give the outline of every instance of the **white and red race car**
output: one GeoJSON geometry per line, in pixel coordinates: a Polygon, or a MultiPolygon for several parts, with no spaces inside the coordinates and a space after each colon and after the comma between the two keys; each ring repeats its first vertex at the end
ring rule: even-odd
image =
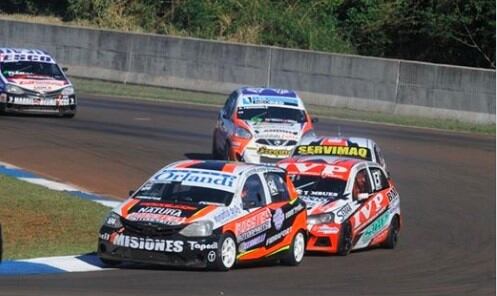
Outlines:
{"type": "Polygon", "coordinates": [[[329,157],[327,156],[346,158],[358,159],[372,161],[378,163],[387,172],[387,166],[379,145],[372,140],[373,139],[358,137],[345,137],[339,136],[335,137],[323,136],[317,137],[309,137],[302,140],[298,147],[292,152],[292,156],[320,156],[329,157]]]}
{"type": "Polygon", "coordinates": [[[401,216],[399,195],[392,181],[381,166],[374,162],[357,159],[322,156],[296,156],[279,162],[278,166],[286,169],[295,186],[300,198],[305,202],[308,214],[308,226],[309,238],[306,250],[347,255],[350,251],[375,246],[383,246],[387,248],[395,248],[401,224],[401,216]]]}
{"type": "Polygon", "coordinates": [[[295,92],[291,90],[264,88],[242,88],[233,92],[228,98],[224,107],[220,110],[216,126],[213,133],[212,154],[215,159],[222,159],[242,161],[250,163],[274,163],[281,159],[289,157],[292,150],[304,137],[315,136],[313,128],[313,120],[308,114],[301,99],[295,92]]]}
{"type": "Polygon", "coordinates": [[[67,117],[73,117],[76,113],[77,103],[74,88],[69,80],[53,58],[47,52],[37,49],[0,48],[0,113],[23,113],[54,114],[67,117]]]}

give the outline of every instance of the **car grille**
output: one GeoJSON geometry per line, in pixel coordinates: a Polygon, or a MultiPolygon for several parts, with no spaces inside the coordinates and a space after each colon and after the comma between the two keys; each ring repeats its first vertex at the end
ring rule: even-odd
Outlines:
{"type": "Polygon", "coordinates": [[[264,145],[277,146],[293,146],[297,144],[297,142],[293,140],[289,140],[273,139],[258,139],[256,142],[256,143],[264,145]]]}
{"type": "Polygon", "coordinates": [[[130,221],[125,219],[121,219],[124,227],[128,232],[136,234],[143,235],[150,237],[162,237],[172,235],[178,233],[184,226],[173,226],[154,223],[140,222],[130,221]]]}

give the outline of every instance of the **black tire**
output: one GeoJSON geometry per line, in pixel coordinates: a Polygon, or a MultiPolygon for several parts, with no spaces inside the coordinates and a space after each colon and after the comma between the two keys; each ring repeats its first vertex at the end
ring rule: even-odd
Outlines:
{"type": "Polygon", "coordinates": [[[121,264],[121,261],[108,259],[102,258],[100,256],[100,259],[106,266],[113,267],[118,265],[121,264]]]}
{"type": "Polygon", "coordinates": [[[396,247],[398,240],[398,236],[400,228],[400,223],[399,219],[397,215],[395,215],[392,220],[390,224],[387,237],[384,243],[383,242],[383,247],[389,249],[393,249],[396,247]]]}
{"type": "Polygon", "coordinates": [[[350,222],[349,223],[348,221],[343,224],[342,224],[341,228],[337,254],[340,256],[346,256],[351,252],[352,248],[352,228],[350,222]]]}
{"type": "Polygon", "coordinates": [[[223,160],[231,161],[233,159],[231,159],[229,151],[230,151],[230,146],[228,142],[226,142],[224,147],[223,156],[223,160]]]}
{"type": "Polygon", "coordinates": [[[306,245],[305,233],[301,230],[296,233],[292,240],[292,242],[289,249],[282,258],[281,261],[282,264],[290,266],[295,266],[299,265],[302,261],[305,253],[306,245]]]}
{"type": "Polygon", "coordinates": [[[220,160],[221,158],[221,156],[217,148],[217,143],[215,133],[214,131],[212,142],[212,159],[216,160],[220,160]]]}
{"type": "Polygon", "coordinates": [[[64,114],[63,117],[66,118],[70,119],[75,117],[76,114],[74,113],[66,113],[68,114],[64,114]]]}
{"type": "Polygon", "coordinates": [[[212,262],[208,262],[208,269],[218,271],[227,271],[231,269],[235,265],[236,261],[237,253],[237,246],[236,241],[233,235],[228,233],[222,235],[219,241],[218,248],[215,253],[216,254],[215,258],[212,262]]]}

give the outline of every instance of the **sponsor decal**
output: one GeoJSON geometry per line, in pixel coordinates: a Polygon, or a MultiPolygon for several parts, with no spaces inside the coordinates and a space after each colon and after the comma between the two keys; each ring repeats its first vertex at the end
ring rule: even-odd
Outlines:
{"type": "Polygon", "coordinates": [[[364,230],[363,235],[361,239],[366,240],[370,240],[374,235],[378,233],[386,227],[387,225],[388,220],[389,216],[389,212],[387,211],[377,219],[370,225],[364,230]]]}
{"type": "Polygon", "coordinates": [[[228,219],[234,218],[240,215],[242,211],[238,206],[234,206],[234,207],[227,208],[222,210],[219,214],[215,215],[214,218],[215,222],[220,223],[225,223],[223,222],[230,220],[228,219]]]}
{"type": "Polygon", "coordinates": [[[172,208],[184,210],[196,210],[199,208],[182,204],[165,203],[159,202],[142,202],[139,204],[140,206],[153,207],[172,208]]]}
{"type": "Polygon", "coordinates": [[[264,146],[261,146],[257,151],[258,154],[274,156],[278,157],[289,156],[290,154],[290,150],[278,149],[271,149],[264,146]]]}
{"type": "Polygon", "coordinates": [[[345,218],[352,212],[352,208],[349,203],[343,206],[343,207],[336,211],[336,216],[343,219],[344,218],[345,218]]]}
{"type": "Polygon", "coordinates": [[[344,156],[351,156],[366,159],[369,153],[369,149],[363,147],[347,146],[324,146],[306,145],[302,145],[297,147],[296,151],[296,155],[321,155],[344,156]]]}
{"type": "Polygon", "coordinates": [[[397,200],[398,200],[399,196],[399,195],[395,188],[393,186],[391,190],[391,191],[387,193],[387,196],[390,203],[392,203],[397,200]]]}
{"type": "Polygon", "coordinates": [[[175,182],[180,182],[185,185],[206,187],[210,187],[227,191],[233,191],[234,184],[237,177],[233,175],[214,172],[201,171],[191,170],[166,170],[161,172],[153,178],[157,180],[175,182]]]}
{"type": "Polygon", "coordinates": [[[328,198],[311,196],[303,195],[299,197],[306,203],[307,208],[313,208],[317,206],[318,205],[320,205],[328,203],[330,201],[328,198]]]}
{"type": "Polygon", "coordinates": [[[240,252],[243,252],[255,246],[264,242],[266,237],[266,234],[264,233],[262,234],[257,236],[247,241],[241,243],[239,249],[240,252]]]}
{"type": "Polygon", "coordinates": [[[285,216],[281,208],[278,208],[273,215],[273,222],[275,226],[276,230],[278,230],[278,232],[281,228],[285,219],[285,216]]]}
{"type": "Polygon", "coordinates": [[[110,234],[108,233],[100,233],[99,236],[100,239],[105,240],[110,240],[110,234]]]}
{"type": "Polygon", "coordinates": [[[216,242],[214,242],[210,244],[201,244],[195,241],[188,241],[189,246],[192,251],[198,250],[200,251],[209,250],[213,250],[218,248],[218,243],[216,242]]]}
{"type": "Polygon", "coordinates": [[[143,207],[136,212],[129,214],[126,218],[131,221],[139,221],[148,222],[159,223],[167,225],[178,225],[183,223],[186,219],[185,217],[181,217],[182,210],[178,209],[158,207],[143,207]]]}
{"type": "Polygon", "coordinates": [[[115,236],[112,243],[117,246],[119,246],[134,249],[153,251],[170,252],[179,253],[183,251],[184,241],[174,240],[156,239],[131,236],[127,235],[120,234],[115,236]]]}
{"type": "Polygon", "coordinates": [[[253,105],[257,104],[268,105],[292,105],[296,106],[298,105],[298,101],[297,100],[293,98],[283,97],[261,96],[246,96],[248,97],[243,97],[242,101],[243,105],[253,105]]]}
{"type": "Polygon", "coordinates": [[[266,207],[263,211],[251,217],[240,222],[235,225],[235,232],[237,233],[237,237],[238,241],[243,241],[254,236],[259,234],[271,228],[271,211],[266,207]]]}
{"type": "Polygon", "coordinates": [[[338,228],[333,226],[331,227],[327,225],[322,225],[318,227],[317,227],[316,231],[321,233],[324,234],[335,234],[339,232],[339,230],[338,228]]]}
{"type": "Polygon", "coordinates": [[[303,206],[300,202],[299,204],[291,209],[285,213],[285,219],[289,219],[291,217],[302,210],[303,210],[304,207],[303,206]]]}
{"type": "Polygon", "coordinates": [[[291,231],[292,227],[290,226],[282,231],[268,238],[266,242],[266,246],[270,245],[288,235],[291,231]]]}
{"type": "MultiPolygon", "coordinates": [[[[313,191],[297,189],[297,190],[300,195],[307,196],[315,198],[324,197],[334,197],[338,196],[338,194],[333,192],[317,191],[313,191]]],[[[328,199],[324,199],[324,200],[328,201],[328,199]]]]}
{"type": "Polygon", "coordinates": [[[372,220],[379,212],[381,209],[384,201],[384,197],[381,193],[376,195],[372,199],[368,201],[361,207],[359,211],[354,214],[354,227],[357,228],[372,220]]]}
{"type": "Polygon", "coordinates": [[[207,260],[210,262],[214,262],[216,258],[216,253],[215,251],[211,251],[208,253],[207,260]]]}

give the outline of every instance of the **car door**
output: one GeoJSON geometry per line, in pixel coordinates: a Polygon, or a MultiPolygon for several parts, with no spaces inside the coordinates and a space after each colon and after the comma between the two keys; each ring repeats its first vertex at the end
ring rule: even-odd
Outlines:
{"type": "Polygon", "coordinates": [[[270,209],[266,206],[268,205],[266,191],[260,175],[256,173],[247,177],[240,193],[242,206],[243,210],[246,215],[234,224],[234,230],[236,238],[240,260],[246,260],[258,258],[264,255],[264,246],[267,235],[267,231],[271,228],[271,219],[272,215],[270,209]]]}
{"type": "Polygon", "coordinates": [[[353,181],[352,198],[359,206],[351,218],[351,222],[354,235],[375,219],[380,213],[385,203],[381,194],[376,194],[372,186],[372,181],[368,167],[363,167],[357,171],[353,177],[353,181]]]}
{"type": "Polygon", "coordinates": [[[392,196],[397,192],[392,190],[385,173],[380,167],[374,166],[367,167],[371,177],[372,193],[369,200],[366,205],[370,205],[370,214],[371,220],[362,224],[361,227],[360,234],[355,239],[356,243],[354,247],[359,248],[366,247],[378,243],[381,239],[380,234],[384,233],[388,228],[391,218],[395,213],[389,210],[392,202],[392,196]]]}

